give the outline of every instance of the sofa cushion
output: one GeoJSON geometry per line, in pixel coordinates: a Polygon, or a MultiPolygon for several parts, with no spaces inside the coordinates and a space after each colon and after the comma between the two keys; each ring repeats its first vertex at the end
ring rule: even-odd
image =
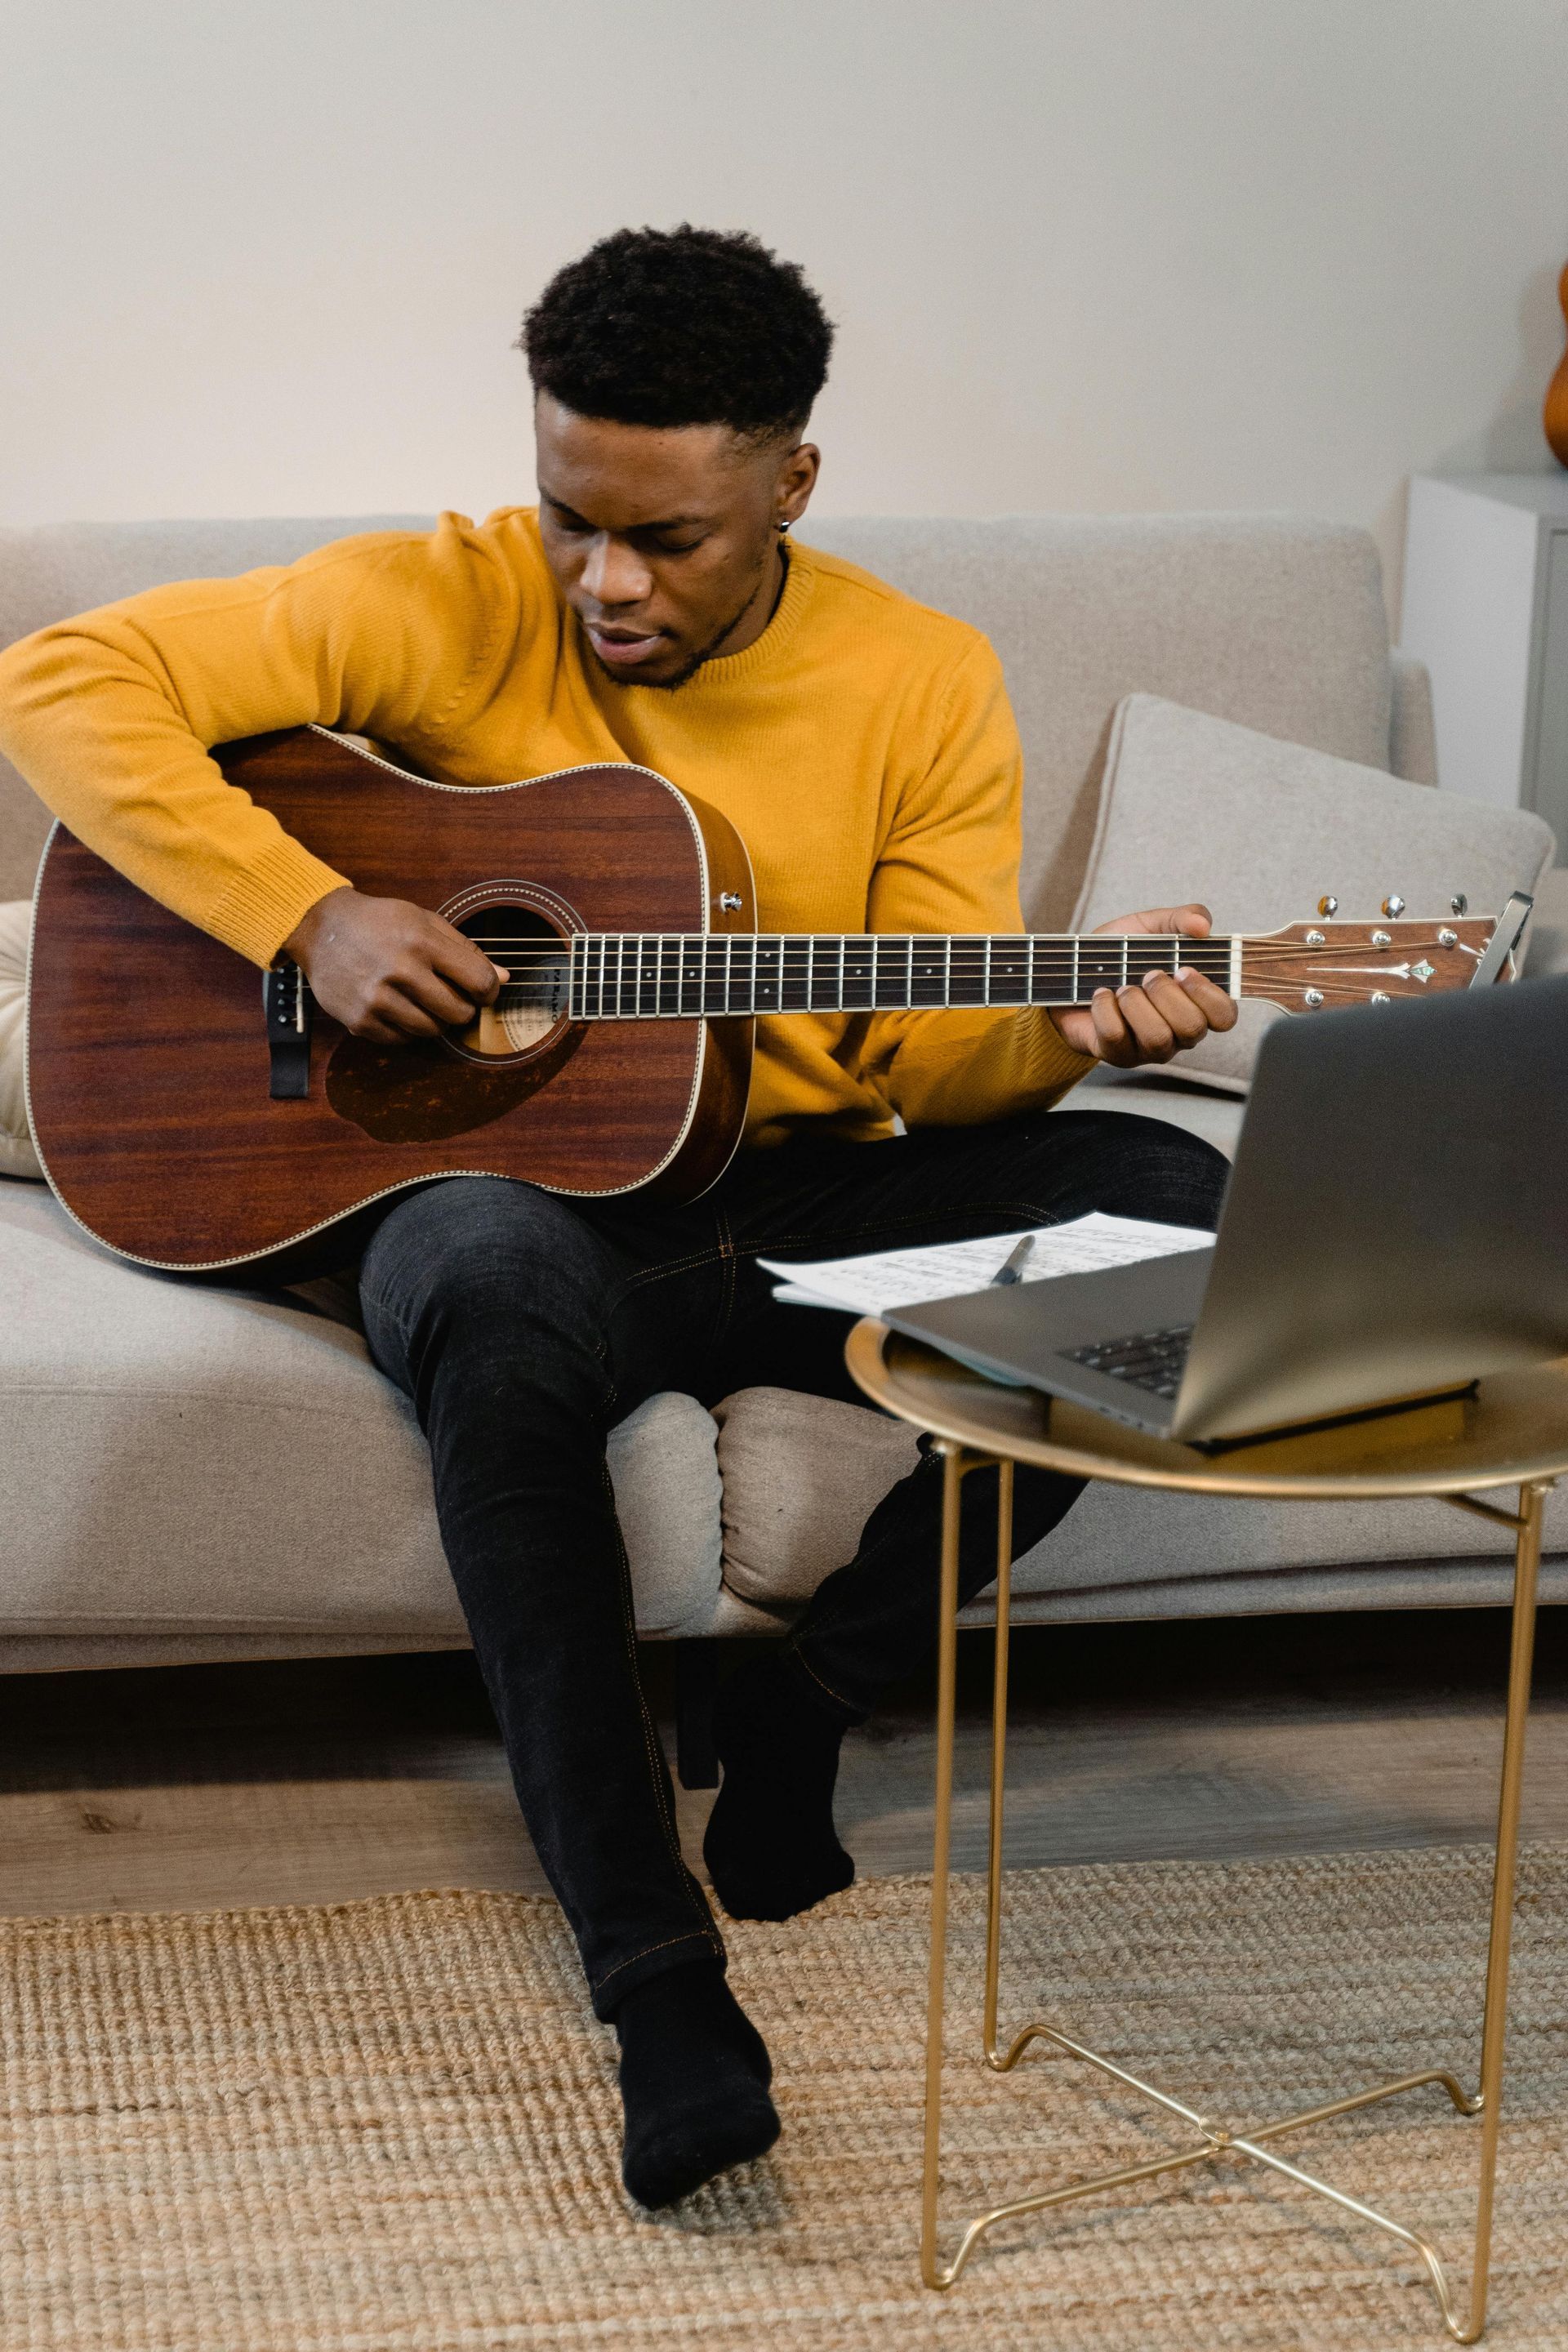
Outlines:
{"type": "Polygon", "coordinates": [[[729,1396],[717,1407],[718,1460],[724,1498],[724,1584],[736,1596],[762,1607],[797,1606],[809,1598],[826,1574],[853,1557],[861,1529],[878,1502],[919,1460],[917,1434],[908,1424],[852,1404],[779,1388],[757,1387],[729,1396]]]}
{"type": "MultiPolygon", "coordinates": [[[[271,1640],[284,1649],[442,1645],[465,1639],[434,1519],[426,1453],[409,1408],[372,1367],[355,1330],[289,1297],[187,1284],[126,1266],[89,1243],[43,1189],[0,1181],[0,1522],[7,1534],[0,1576],[0,1639],[40,1644],[72,1635],[100,1662],[152,1642],[164,1657],[271,1640]]],[[[762,1632],[786,1620],[832,1570],[851,1557],[868,1512],[917,1457],[913,1432],[877,1411],[762,1388],[725,1399],[718,1423],[689,1396],[657,1395],[610,1434],[610,1463],[643,1633],[762,1632]],[[719,1477],[731,1558],[721,1583],[719,1477]]],[[[1434,1503],[1360,1507],[1206,1501],[1097,1486],[1016,1570],[1016,1591],[1061,1613],[1111,1614],[1169,1613],[1184,1581],[1221,1612],[1231,1579],[1242,1607],[1258,1608],[1271,1584],[1299,1597],[1300,1570],[1503,1557],[1508,1538],[1434,1503]]],[[[1568,1550],[1568,1488],[1548,1498],[1547,1549],[1568,1550]]],[[[1478,1597],[1434,1570],[1434,1599],[1478,1597]]]]}
{"type": "MultiPolygon", "coordinates": [[[[1382,898],[1395,890],[1415,915],[1446,916],[1454,892],[1465,892],[1475,913],[1496,912],[1512,889],[1531,892],[1555,845],[1549,826],[1531,812],[1487,806],[1142,694],[1133,694],[1116,711],[1096,839],[1073,927],[1087,929],[1139,908],[1197,899],[1209,905],[1217,930],[1265,930],[1310,916],[1324,892],[1338,896],[1342,918],[1375,919],[1382,898]]],[[[1274,1007],[1252,999],[1231,1033],[1212,1035],[1168,1066],[1173,1073],[1246,1082],[1274,1007]]]]}
{"type": "MultiPolygon", "coordinates": [[[[464,1628],[437,1531],[426,1449],[408,1404],[373,1367],[358,1332],[289,1295],[195,1285],[127,1266],[85,1238],[46,1191],[0,1181],[0,1525],[6,1534],[0,1583],[0,1623],[8,1633],[338,1630],[461,1640],[464,1628]]],[[[714,1422],[691,1397],[656,1395],[610,1435],[609,1462],[631,1566],[639,1629],[658,1634],[706,1627],[720,1592],[720,1536],[714,1422]]]]}
{"type": "MultiPolygon", "coordinates": [[[[1224,1580],[1320,1567],[1456,1559],[1512,1553],[1509,1537],[1433,1500],[1361,1504],[1270,1503],[1243,1498],[1223,1500],[1094,1482],[1058,1528],[1015,1565],[1016,1596],[1119,1594],[1125,1615],[1139,1615],[1139,1590],[1192,1580],[1205,1582],[1214,1612],[1224,1610],[1224,1580]]],[[[729,1538],[725,1586],[754,1604],[801,1603],[831,1571],[853,1557],[866,1517],[916,1459],[913,1432],[876,1410],[759,1387],[724,1400],[719,1449],[729,1538]]],[[[1547,1498],[1546,1549],[1568,1550],[1567,1482],[1547,1498]]]]}
{"type": "Polygon", "coordinates": [[[30,905],[23,901],[0,905],[0,1176],[42,1181],[42,1172],[30,1137],[26,1105],[25,1049],[26,982],[30,905]]]}

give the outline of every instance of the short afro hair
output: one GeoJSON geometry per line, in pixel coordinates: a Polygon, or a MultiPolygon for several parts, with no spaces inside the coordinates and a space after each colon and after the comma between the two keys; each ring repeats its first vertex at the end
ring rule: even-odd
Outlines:
{"type": "Polygon", "coordinates": [[[525,318],[518,347],[525,352],[533,385],[581,415],[657,428],[722,424],[746,438],[763,442],[802,429],[826,379],[835,329],[798,266],[780,259],[751,234],[719,232],[683,224],[671,231],[622,228],[558,271],[525,318]]]}

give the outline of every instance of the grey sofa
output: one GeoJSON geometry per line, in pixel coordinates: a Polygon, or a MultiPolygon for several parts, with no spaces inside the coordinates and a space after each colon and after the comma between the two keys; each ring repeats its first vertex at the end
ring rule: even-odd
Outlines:
{"type": "MultiPolygon", "coordinates": [[[[423,1444],[407,1407],[371,1366],[341,1288],[283,1295],[189,1286],[129,1268],[93,1246],[37,1182],[0,1179],[0,1670],[456,1647],[466,1639],[437,1537],[423,1444]]],[[[1390,653],[1373,542],[1354,530],[1281,518],[1179,517],[1145,519],[822,522],[809,535],[988,631],[1006,667],[1028,759],[1025,908],[1038,927],[1064,923],[1093,833],[1099,766],[1114,704],[1137,688],[1422,782],[1436,781],[1426,674],[1390,653]]],[[[774,1632],[852,1546],[866,1512],[913,1458],[910,1434],[869,1411],[763,1389],[738,1394],[712,1416],[687,1396],[657,1396],[613,1433],[610,1451],[644,1634],[664,1637],[774,1632]]],[[[1507,1593],[1506,1542],[1434,1504],[1362,1508],[1223,1504],[1097,1488],[1016,1573],[1016,1617],[1025,1622],[1499,1602],[1507,1593]]],[[[312,520],[80,527],[0,534],[0,641],[154,583],[284,561],[366,522],[312,520]]],[[[1072,1106],[1167,1117],[1230,1147],[1242,1103],[1155,1076],[1095,1076],[1072,1106]]],[[[47,820],[14,772],[0,767],[0,900],[28,894],[47,820]]],[[[1568,1599],[1568,1496],[1552,1497],[1544,1595],[1568,1599]]]]}

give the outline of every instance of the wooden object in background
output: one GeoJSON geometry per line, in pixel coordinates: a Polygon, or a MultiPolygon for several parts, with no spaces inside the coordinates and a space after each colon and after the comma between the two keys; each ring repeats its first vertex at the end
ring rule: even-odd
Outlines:
{"type": "MultiPolygon", "coordinates": [[[[1547,442],[1560,464],[1568,468],[1568,349],[1565,350],[1547,391],[1543,406],[1543,427],[1547,442]]],[[[1568,266],[1565,266],[1559,282],[1559,300],[1568,327],[1568,266]]]]}

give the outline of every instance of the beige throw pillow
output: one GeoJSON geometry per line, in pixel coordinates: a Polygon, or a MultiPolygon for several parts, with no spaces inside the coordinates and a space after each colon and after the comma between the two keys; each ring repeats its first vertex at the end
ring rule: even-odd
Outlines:
{"type": "Polygon", "coordinates": [[[875,1411],[802,1392],[765,1387],[739,1391],[716,1406],[718,1469],[722,1481],[725,1585],[742,1599],[773,1611],[805,1602],[826,1576],[853,1559],[868,1517],[897,1480],[914,1469],[920,1458],[914,1430],[875,1411]]]}
{"type": "Polygon", "coordinates": [[[0,1175],[42,1181],[43,1173],[30,1139],[26,1108],[24,1036],[26,964],[31,904],[21,901],[0,904],[0,1175]]]}
{"type": "MultiPolygon", "coordinates": [[[[1084,930],[1143,907],[1198,900],[1210,907],[1216,931],[1264,931],[1312,916],[1323,893],[1337,896],[1342,918],[1370,920],[1391,891],[1403,898],[1411,917],[1447,915],[1454,893],[1466,894],[1472,915],[1496,913],[1513,889],[1531,892],[1555,853],[1550,827],[1532,813],[1492,807],[1273,738],[1145,694],[1124,698],[1115,713],[1095,842],[1072,928],[1084,930]]],[[[1248,1081],[1261,1034],[1279,1011],[1249,999],[1234,1031],[1211,1037],[1168,1066],[1171,1074],[1241,1088],[1248,1081]]]]}

